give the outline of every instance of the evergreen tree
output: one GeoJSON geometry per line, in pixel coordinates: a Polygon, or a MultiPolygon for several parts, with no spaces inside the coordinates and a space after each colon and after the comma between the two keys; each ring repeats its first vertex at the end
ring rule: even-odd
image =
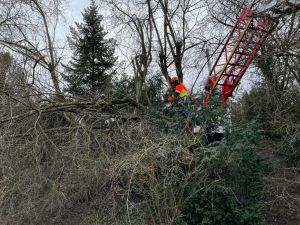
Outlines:
{"type": "Polygon", "coordinates": [[[66,69],[68,75],[64,77],[68,84],[67,90],[72,94],[79,96],[99,96],[99,94],[103,93],[110,83],[111,78],[115,72],[112,69],[117,58],[114,57],[115,43],[114,39],[105,39],[107,32],[105,32],[101,24],[103,17],[98,12],[98,8],[96,5],[94,0],[92,0],[90,6],[83,11],[83,23],[76,23],[76,28],[71,27],[71,37],[68,38],[70,46],[74,52],[72,59],[66,69]]]}

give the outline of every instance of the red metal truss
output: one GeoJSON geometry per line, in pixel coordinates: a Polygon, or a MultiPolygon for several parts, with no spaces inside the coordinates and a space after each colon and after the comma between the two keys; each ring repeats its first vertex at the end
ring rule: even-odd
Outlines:
{"type": "Polygon", "coordinates": [[[217,59],[210,72],[205,90],[207,91],[204,100],[204,104],[208,104],[212,95],[219,86],[221,87],[222,99],[222,104],[226,104],[228,98],[230,97],[248,68],[258,50],[265,40],[274,25],[273,21],[269,19],[255,16],[255,13],[250,6],[245,6],[242,10],[235,25],[229,35],[217,59]]]}

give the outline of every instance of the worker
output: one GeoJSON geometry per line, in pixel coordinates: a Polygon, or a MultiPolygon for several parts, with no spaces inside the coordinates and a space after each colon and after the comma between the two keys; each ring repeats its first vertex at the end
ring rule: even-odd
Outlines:
{"type": "Polygon", "coordinates": [[[181,102],[185,100],[188,95],[188,91],[184,84],[179,82],[179,80],[177,76],[175,76],[171,78],[171,88],[169,90],[168,102],[181,102]]]}

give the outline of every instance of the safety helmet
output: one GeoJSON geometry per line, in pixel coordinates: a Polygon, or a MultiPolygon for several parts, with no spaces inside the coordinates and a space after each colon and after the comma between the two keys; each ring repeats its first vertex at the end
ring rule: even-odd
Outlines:
{"type": "Polygon", "coordinates": [[[172,96],[168,96],[167,101],[169,102],[173,102],[174,101],[174,97],[172,96]]]}
{"type": "Polygon", "coordinates": [[[171,78],[171,83],[176,83],[174,82],[178,81],[178,78],[179,77],[175,76],[171,78]]]}

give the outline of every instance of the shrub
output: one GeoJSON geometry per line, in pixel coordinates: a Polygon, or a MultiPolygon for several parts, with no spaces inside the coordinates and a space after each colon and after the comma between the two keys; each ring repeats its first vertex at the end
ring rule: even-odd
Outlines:
{"type": "Polygon", "coordinates": [[[209,178],[206,182],[202,184],[195,180],[190,188],[186,189],[186,195],[190,197],[184,209],[184,218],[188,225],[206,225],[210,224],[227,225],[246,225],[253,224],[258,225],[263,223],[261,216],[261,206],[260,194],[264,186],[262,178],[267,168],[263,162],[262,158],[254,151],[255,143],[258,139],[257,128],[254,123],[247,126],[249,127],[232,129],[231,131],[226,133],[225,138],[221,143],[216,143],[208,146],[199,154],[203,156],[198,159],[197,163],[205,168],[209,178]],[[193,196],[189,190],[194,190],[196,185],[198,191],[193,196]]]}
{"type": "Polygon", "coordinates": [[[276,92],[267,88],[266,84],[261,84],[261,85],[252,89],[249,94],[245,94],[240,101],[234,108],[234,122],[237,124],[242,122],[246,123],[250,121],[254,118],[258,118],[259,122],[261,125],[265,137],[277,142],[281,142],[281,146],[278,146],[277,152],[285,159],[288,164],[295,166],[299,165],[300,153],[299,143],[300,135],[299,136],[300,95],[297,87],[292,86],[287,89],[280,92],[276,92]]]}

